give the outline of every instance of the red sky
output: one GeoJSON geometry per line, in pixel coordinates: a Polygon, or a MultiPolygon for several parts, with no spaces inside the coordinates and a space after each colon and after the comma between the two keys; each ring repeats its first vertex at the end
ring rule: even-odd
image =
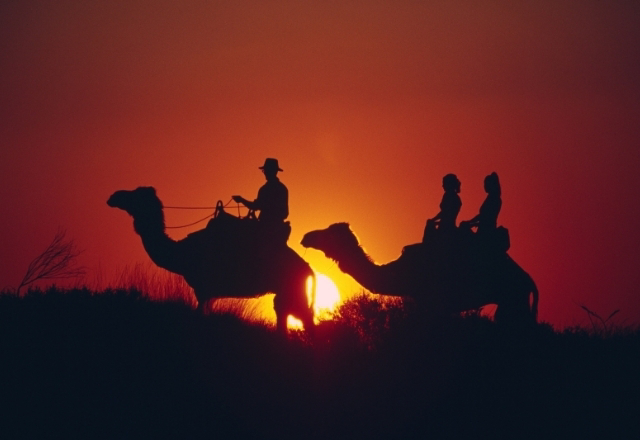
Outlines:
{"type": "MultiPolygon", "coordinates": [[[[316,251],[303,249],[297,244],[304,232],[348,220],[372,257],[380,263],[396,258],[403,246],[420,240],[425,220],[437,213],[443,174],[455,172],[462,182],[460,221],[474,216],[483,199],[482,178],[493,170],[499,173],[504,193],[500,222],[511,230],[511,255],[534,277],[541,291],[540,317],[560,327],[587,321],[580,303],[605,316],[619,308],[619,322],[640,323],[640,233],[637,226],[640,215],[640,122],[640,4],[634,1],[533,1],[529,2],[413,1],[183,1],[48,2],[28,0],[0,4],[0,202],[0,287],[17,285],[30,259],[40,252],[62,226],[83,250],[82,262],[94,272],[113,273],[125,265],[148,261],[126,213],[106,207],[106,199],[115,190],[153,184],[166,205],[212,205],[237,193],[253,198],[264,179],[257,168],[266,157],[277,157],[285,171],[280,177],[290,190],[291,245],[318,269],[338,279],[337,268],[316,251]]],[[[167,224],[189,223],[202,213],[168,213],[167,224]]],[[[179,239],[190,230],[170,233],[179,239]]]]}

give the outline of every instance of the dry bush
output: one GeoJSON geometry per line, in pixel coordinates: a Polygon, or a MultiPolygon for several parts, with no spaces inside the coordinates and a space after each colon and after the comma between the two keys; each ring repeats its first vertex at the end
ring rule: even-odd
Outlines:
{"type": "Polygon", "coordinates": [[[57,279],[68,279],[79,278],[85,274],[85,268],[77,265],[77,257],[82,252],[78,250],[73,240],[66,238],[66,231],[59,229],[51,242],[44,251],[31,261],[24,276],[23,277],[15,292],[19,295],[22,288],[33,284],[39,281],[57,279]]]}
{"type": "Polygon", "coordinates": [[[177,301],[186,303],[195,306],[196,300],[192,289],[181,276],[156,267],[148,263],[146,264],[139,263],[132,266],[126,266],[117,273],[113,280],[108,286],[115,289],[134,289],[149,297],[150,299],[160,301],[177,301]]]}

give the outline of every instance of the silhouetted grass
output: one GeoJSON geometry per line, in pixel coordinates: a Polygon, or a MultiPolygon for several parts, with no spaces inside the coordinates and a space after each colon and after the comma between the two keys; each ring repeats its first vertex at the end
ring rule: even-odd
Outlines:
{"type": "Polygon", "coordinates": [[[635,328],[604,335],[578,328],[557,332],[545,324],[515,333],[477,315],[427,322],[412,303],[380,303],[373,298],[359,297],[340,307],[335,320],[321,322],[312,341],[298,332],[284,340],[267,326],[249,323],[229,314],[201,315],[182,301],[153,301],[136,289],[108,289],[99,293],[84,289],[63,290],[52,288],[45,291],[31,290],[23,296],[0,295],[0,401],[3,438],[358,438],[632,438],[640,434],[636,417],[640,408],[640,332],[635,328]]]}
{"type": "MultiPolygon", "coordinates": [[[[170,301],[183,302],[192,307],[196,307],[197,303],[193,290],[187,283],[182,276],[169,272],[150,263],[144,264],[140,263],[130,266],[126,266],[118,270],[115,276],[106,277],[99,272],[91,281],[83,280],[85,285],[89,285],[91,290],[95,291],[114,290],[135,290],[154,301],[170,301]],[[109,279],[108,283],[105,278],[109,279]]],[[[216,313],[231,314],[248,321],[261,323],[268,325],[275,326],[276,318],[273,308],[273,294],[255,298],[221,298],[208,301],[205,310],[216,313]]]]}
{"type": "Polygon", "coordinates": [[[93,272],[93,279],[81,279],[82,286],[89,286],[90,290],[98,292],[108,290],[135,290],[141,294],[157,301],[176,301],[185,303],[195,307],[197,303],[193,290],[187,283],[183,277],[160,268],[149,262],[125,266],[121,268],[112,276],[105,276],[100,270],[93,272]]]}

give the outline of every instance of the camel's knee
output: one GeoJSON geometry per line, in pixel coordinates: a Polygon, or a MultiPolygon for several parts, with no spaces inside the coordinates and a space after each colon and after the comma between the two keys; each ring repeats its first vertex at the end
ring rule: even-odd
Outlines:
{"type": "Polygon", "coordinates": [[[287,329],[287,324],[288,314],[283,303],[281,299],[277,294],[274,298],[274,308],[276,315],[276,329],[278,333],[285,333],[286,335],[287,329]]]}
{"type": "Polygon", "coordinates": [[[312,331],[315,327],[314,314],[312,309],[308,308],[303,312],[301,317],[300,318],[303,324],[305,331],[312,331]]]}
{"type": "Polygon", "coordinates": [[[278,334],[285,335],[287,334],[287,315],[283,315],[285,316],[277,316],[276,330],[278,334]]]}
{"type": "Polygon", "coordinates": [[[315,340],[316,334],[316,328],[315,324],[312,319],[309,323],[304,323],[304,330],[308,337],[311,341],[315,340]]]}
{"type": "Polygon", "coordinates": [[[517,319],[517,315],[514,311],[513,305],[502,304],[498,304],[494,314],[494,319],[496,323],[504,325],[513,324],[517,319]]]}
{"type": "Polygon", "coordinates": [[[499,304],[494,314],[494,319],[496,323],[509,326],[525,326],[536,322],[535,318],[528,304],[499,304]]]}

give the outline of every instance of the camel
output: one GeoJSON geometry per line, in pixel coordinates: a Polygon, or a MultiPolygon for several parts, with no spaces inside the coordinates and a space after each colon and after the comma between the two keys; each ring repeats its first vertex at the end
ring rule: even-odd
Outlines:
{"type": "Polygon", "coordinates": [[[368,290],[378,294],[413,298],[418,302],[425,305],[428,312],[434,317],[474,310],[488,304],[497,304],[497,308],[494,316],[495,322],[526,323],[535,323],[537,319],[538,291],[532,278],[505,252],[486,252],[482,250],[458,250],[431,243],[406,246],[399,258],[386,264],[375,264],[362,247],[347,223],[336,223],[325,229],[312,231],[304,235],[301,244],[305,247],[320,250],[329,258],[337,262],[339,268],[368,290]]]}
{"type": "Polygon", "coordinates": [[[134,230],[141,237],[144,248],[153,262],[158,266],[182,276],[193,289],[198,302],[198,309],[203,310],[205,303],[211,299],[226,297],[246,298],[260,296],[267,293],[274,293],[274,307],[277,319],[276,326],[279,332],[286,333],[287,329],[286,319],[289,314],[301,320],[307,332],[313,329],[313,303],[315,299],[315,275],[310,266],[293,250],[284,243],[276,244],[259,236],[255,220],[241,219],[225,212],[220,203],[214,216],[205,228],[190,234],[181,240],[172,240],[165,231],[163,206],[153,187],[140,187],[134,190],[123,190],[115,192],[107,201],[108,206],[124,210],[133,217],[134,230]],[[307,302],[306,287],[309,276],[312,280],[311,306],[307,302]]]}

